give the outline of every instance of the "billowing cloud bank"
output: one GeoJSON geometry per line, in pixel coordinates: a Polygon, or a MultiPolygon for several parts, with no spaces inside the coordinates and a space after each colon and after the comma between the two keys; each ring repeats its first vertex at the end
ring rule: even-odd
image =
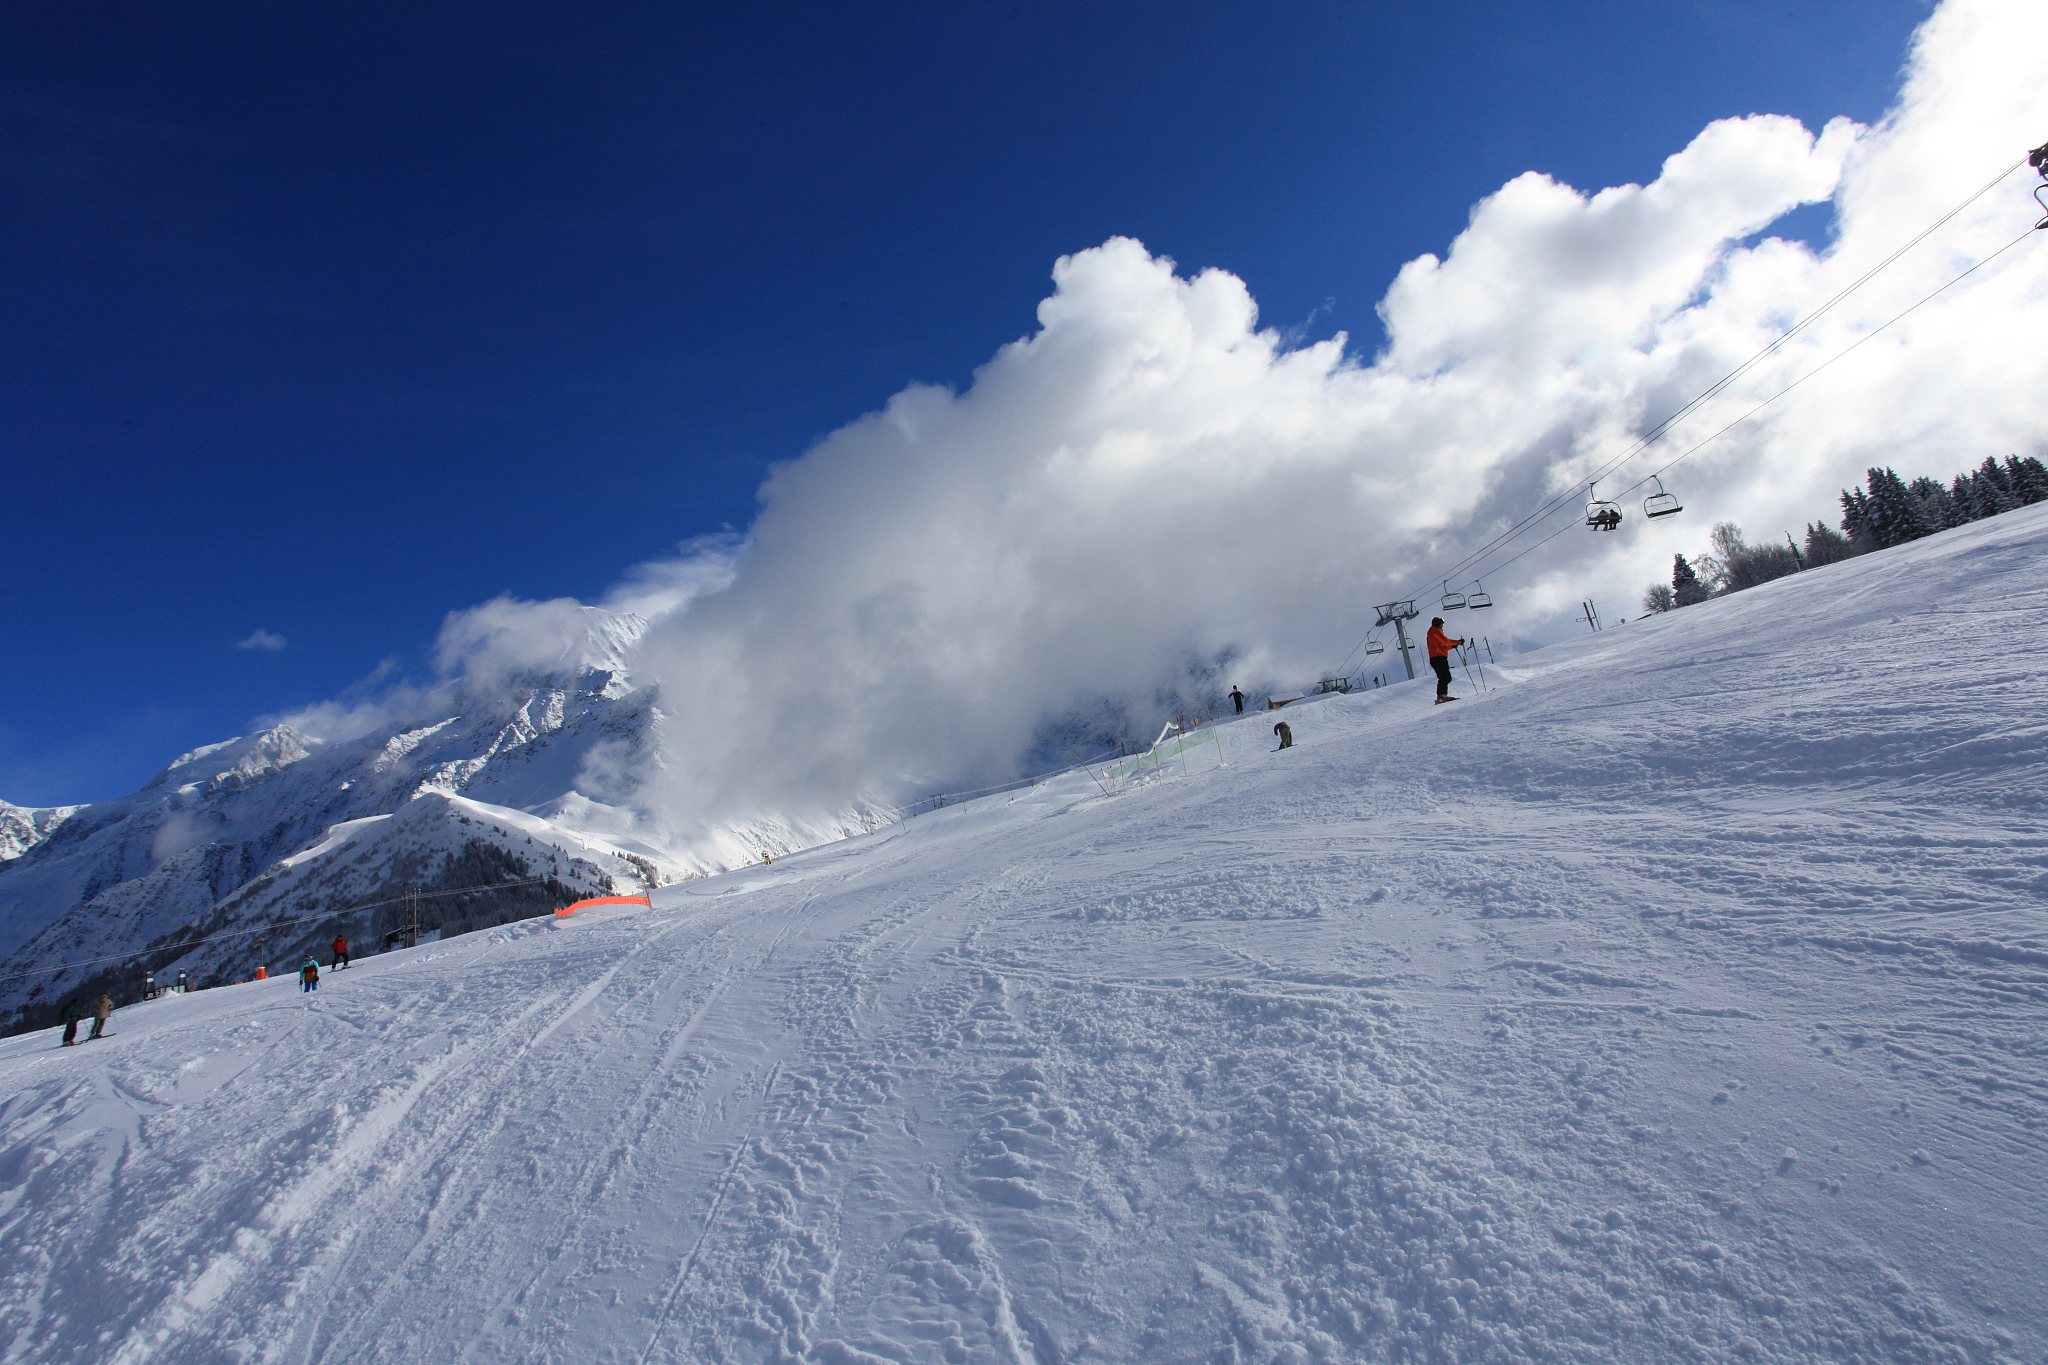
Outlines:
{"type": "MultiPolygon", "coordinates": [[[[1338,666],[1366,624],[1369,603],[1434,587],[1429,576],[1738,364],[2048,134],[2048,12],[2035,5],[1956,0],[1919,33],[1897,109],[1876,129],[1837,121],[1818,135],[1773,115],[1716,122],[1667,162],[1655,183],[1585,194],[1530,173],[1481,203],[1446,257],[1411,261],[1381,304],[1390,341],[1370,364],[1347,359],[1342,337],[1291,352],[1258,322],[1247,286],[1217,269],[1186,277],[1122,238],[1060,260],[1035,333],[999,351],[964,393],[914,386],[774,473],[732,584],[656,624],[640,662],[676,705],[658,803],[681,827],[1004,769],[1044,717],[1095,693],[1144,695],[1188,658],[1236,648],[1235,681],[1309,682],[1338,666]],[[1825,254],[1756,234],[1796,205],[1833,199],[1836,235],[1825,254]]],[[[1946,474],[1988,455],[2040,448],[2048,345],[2048,244],[2026,242],[1674,472],[1689,515],[1603,537],[1572,530],[1488,582],[1503,606],[1488,623],[1502,634],[1592,592],[1621,608],[1723,517],[1770,537],[1832,510],[1834,490],[1874,462],[1946,474]]],[[[1813,367],[2032,223],[2023,170],[1833,312],[1614,482],[1629,482],[1813,367]]]]}
{"type": "MultiPolygon", "coordinates": [[[[657,619],[634,659],[637,678],[663,687],[667,752],[643,796],[678,838],[769,813],[804,818],[850,801],[1011,771],[1045,718],[1101,696],[1145,698],[1190,660],[1236,651],[1226,682],[1304,684],[1341,667],[1378,601],[1424,592],[1471,548],[1600,464],[2048,136],[2048,9],[2009,0],[1949,0],[1917,35],[1896,109],[1874,129],[1836,121],[1819,134],[1769,115],[1716,122],[1667,161],[1655,183],[1585,193],[1528,173],[1480,204],[1446,256],[1411,261],[1381,302],[1389,343],[1370,362],[1347,356],[1344,337],[1293,350],[1259,324],[1246,284],[1219,269],[1187,276],[1121,238],[1059,260],[1034,333],[995,354],[965,393],[916,385],[772,474],[749,543],[708,546],[674,566],[643,571],[615,596],[657,619]],[[1794,206],[1832,200],[1835,233],[1824,253],[1758,234],[1794,206]]],[[[1500,606],[1484,624],[1497,637],[1560,619],[1586,594],[1617,615],[1724,517],[1767,539],[1834,510],[1834,492],[1872,463],[1946,475],[1990,455],[2042,449],[2048,356],[2048,232],[2026,241],[1673,471],[1687,515],[1599,537],[1575,527],[1487,579],[1500,606]]],[[[2037,214],[2020,170],[1604,486],[1617,491],[1838,352],[2027,228],[2037,214]]],[[[458,656],[513,667],[528,636],[552,651],[563,604],[501,604],[451,620],[458,656]]],[[[1559,520],[1491,558],[1522,552],[1559,520]]]]}

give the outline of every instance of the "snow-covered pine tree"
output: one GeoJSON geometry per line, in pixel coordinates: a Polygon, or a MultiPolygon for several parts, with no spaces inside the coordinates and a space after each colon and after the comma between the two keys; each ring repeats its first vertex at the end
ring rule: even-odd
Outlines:
{"type": "Polygon", "coordinates": [[[1864,553],[1878,547],[1870,529],[1872,510],[1869,499],[1861,490],[1843,489],[1841,495],[1843,514],[1841,528],[1844,536],[1857,546],[1855,553],[1864,553]]]}
{"type": "Polygon", "coordinates": [[[2006,472],[1995,458],[1986,457],[1976,471],[1978,477],[1990,481],[2010,503],[2013,493],[2006,472]]]}
{"type": "Polygon", "coordinates": [[[1935,529],[1904,482],[1893,469],[1872,467],[1867,472],[1869,518],[1867,525],[1879,548],[1902,544],[1930,533],[1935,529]]]}
{"type": "Polygon", "coordinates": [[[2048,466],[2036,457],[2021,458],[2014,454],[2007,457],[2004,464],[2009,492],[2024,506],[2048,500],[2048,466]]]}
{"type": "Polygon", "coordinates": [[[1931,531],[1945,529],[1950,523],[1949,495],[1946,487],[1938,481],[1924,475],[1915,478],[1907,486],[1908,492],[1918,505],[1922,521],[1931,531]]]}
{"type": "MultiPolygon", "coordinates": [[[[1982,466],[1969,477],[1973,519],[1984,519],[2011,509],[2015,504],[2008,493],[1997,480],[1987,477],[1982,466]]],[[[1986,465],[1992,464],[1988,459],[1986,465]]]]}
{"type": "Polygon", "coordinates": [[[1952,483],[1945,506],[1944,529],[1949,529],[1966,524],[1975,519],[1974,497],[1968,475],[1957,475],[1952,483]]]}
{"type": "Polygon", "coordinates": [[[1706,600],[1709,595],[1693,568],[1681,553],[1674,557],[1672,585],[1674,605],[1680,607],[1697,603],[1706,600]]]}
{"type": "Polygon", "coordinates": [[[1813,522],[1807,524],[1805,536],[1805,554],[1809,568],[1849,558],[1859,553],[1850,539],[1824,522],[1813,522]]]}

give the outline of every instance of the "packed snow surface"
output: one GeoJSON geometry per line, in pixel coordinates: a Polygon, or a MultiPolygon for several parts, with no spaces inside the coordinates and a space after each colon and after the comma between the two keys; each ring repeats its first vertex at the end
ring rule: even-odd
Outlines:
{"type": "Polygon", "coordinates": [[[275,979],[125,1008],[110,1038],[62,1051],[52,1030],[0,1042],[0,1353],[8,1361],[977,1361],[2041,1361],[2048,1351],[2040,1277],[2048,1113],[2047,508],[2035,508],[1518,658],[1438,708],[1423,682],[1288,707],[1296,748],[1275,753],[1267,715],[1250,716],[1116,791],[1083,774],[654,895],[654,903],[479,933],[329,972],[314,995],[275,979]]]}

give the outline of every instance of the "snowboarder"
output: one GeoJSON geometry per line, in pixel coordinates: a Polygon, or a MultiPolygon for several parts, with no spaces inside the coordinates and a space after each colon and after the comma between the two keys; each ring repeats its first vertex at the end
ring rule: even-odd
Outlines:
{"type": "Polygon", "coordinates": [[[1234,684],[1230,694],[1235,706],[1235,713],[1241,715],[1244,711],[1244,694],[1234,684]]]}
{"type": "Polygon", "coordinates": [[[102,992],[93,1003],[92,1009],[94,1024],[87,1040],[101,1038],[107,1020],[115,1008],[114,1002],[108,994],[102,992]]]}
{"type": "Polygon", "coordinates": [[[1284,720],[1275,724],[1273,728],[1274,733],[1279,737],[1280,742],[1278,748],[1283,749],[1293,746],[1293,740],[1290,726],[1284,720]]]}
{"type": "Polygon", "coordinates": [[[348,943],[344,936],[337,935],[331,946],[334,955],[333,968],[337,970],[347,967],[349,963],[348,943]]]}
{"type": "Polygon", "coordinates": [[[1437,678],[1436,703],[1458,700],[1449,695],[1452,677],[1448,656],[1452,649],[1465,643],[1464,638],[1452,639],[1443,632],[1444,618],[1433,617],[1426,639],[1428,656],[1437,678]]]}
{"type": "Polygon", "coordinates": [[[76,1032],[84,1012],[76,998],[65,1001],[60,1013],[60,1018],[64,1025],[62,1046],[71,1046],[77,1043],[76,1032]]]}
{"type": "Polygon", "coordinates": [[[312,992],[317,990],[319,982],[319,974],[316,960],[310,955],[304,963],[300,972],[300,978],[302,986],[302,993],[312,992]]]}

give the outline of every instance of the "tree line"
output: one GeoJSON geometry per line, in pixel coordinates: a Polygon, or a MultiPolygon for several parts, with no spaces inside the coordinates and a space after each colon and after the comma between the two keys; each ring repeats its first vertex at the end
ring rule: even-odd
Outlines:
{"type": "Polygon", "coordinates": [[[1843,489],[1840,530],[1824,521],[1807,523],[1803,551],[1788,533],[1784,544],[1748,545],[1738,524],[1722,521],[1711,530],[1711,551],[1692,558],[1676,554],[1671,582],[1651,584],[1642,598],[1644,609],[1655,614],[1738,591],[1793,573],[1885,548],[2048,499],[2048,467],[2038,458],[2009,455],[2003,462],[1987,457],[1976,470],[1957,475],[1947,486],[1925,475],[1906,482],[1890,467],[1868,469],[1864,489],[1843,489]]]}

